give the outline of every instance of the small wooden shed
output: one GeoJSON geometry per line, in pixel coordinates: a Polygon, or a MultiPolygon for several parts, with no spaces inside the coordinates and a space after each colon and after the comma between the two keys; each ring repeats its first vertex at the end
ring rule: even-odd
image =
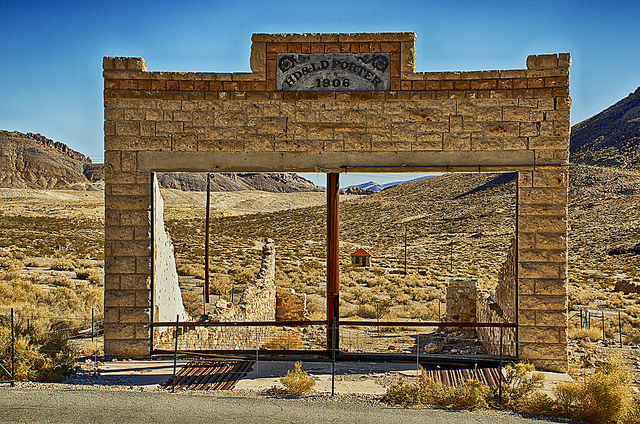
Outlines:
{"type": "Polygon", "coordinates": [[[370,265],[371,257],[372,255],[363,249],[361,248],[351,254],[352,264],[364,267],[369,267],[370,265]]]}

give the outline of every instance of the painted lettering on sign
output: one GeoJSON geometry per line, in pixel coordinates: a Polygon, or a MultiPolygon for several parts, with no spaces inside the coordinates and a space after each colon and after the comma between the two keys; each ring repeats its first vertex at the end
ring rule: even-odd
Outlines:
{"type": "Polygon", "coordinates": [[[280,53],[277,57],[276,86],[278,91],[384,91],[390,89],[390,53],[330,53],[302,54],[280,53]]]}

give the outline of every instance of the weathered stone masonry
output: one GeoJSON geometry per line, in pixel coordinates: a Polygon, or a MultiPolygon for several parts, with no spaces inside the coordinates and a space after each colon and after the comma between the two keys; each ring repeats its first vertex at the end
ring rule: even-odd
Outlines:
{"type": "Polygon", "coordinates": [[[106,218],[105,233],[105,349],[108,354],[146,355],[150,350],[148,318],[151,306],[150,289],[150,172],[155,171],[232,171],[357,172],[359,166],[375,166],[378,171],[519,171],[518,245],[520,356],[550,368],[566,369],[566,262],[567,234],[566,217],[569,120],[569,69],[571,60],[568,54],[528,56],[526,69],[465,72],[414,72],[415,33],[389,33],[385,34],[254,34],[249,73],[203,73],[149,72],[142,58],[104,57],[106,218]],[[280,92],[275,89],[276,54],[290,52],[390,52],[391,90],[370,92],[280,92]]]}

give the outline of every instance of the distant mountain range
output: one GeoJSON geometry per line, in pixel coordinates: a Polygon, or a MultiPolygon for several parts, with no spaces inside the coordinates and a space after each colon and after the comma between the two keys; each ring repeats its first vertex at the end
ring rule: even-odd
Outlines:
{"type": "Polygon", "coordinates": [[[425,176],[409,180],[398,181],[382,184],[372,181],[350,186],[343,190],[348,194],[367,194],[376,193],[390,187],[409,182],[417,181],[432,177],[432,176],[425,176]]]}

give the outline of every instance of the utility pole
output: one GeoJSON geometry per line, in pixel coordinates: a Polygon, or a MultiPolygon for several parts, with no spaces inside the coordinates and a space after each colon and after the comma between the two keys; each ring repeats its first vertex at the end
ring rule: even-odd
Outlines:
{"type": "Polygon", "coordinates": [[[452,272],[453,262],[453,246],[454,242],[452,240],[450,243],[450,272],[452,272]]]}
{"type": "Polygon", "coordinates": [[[407,272],[407,223],[405,223],[404,228],[404,275],[406,278],[407,272]]]}

